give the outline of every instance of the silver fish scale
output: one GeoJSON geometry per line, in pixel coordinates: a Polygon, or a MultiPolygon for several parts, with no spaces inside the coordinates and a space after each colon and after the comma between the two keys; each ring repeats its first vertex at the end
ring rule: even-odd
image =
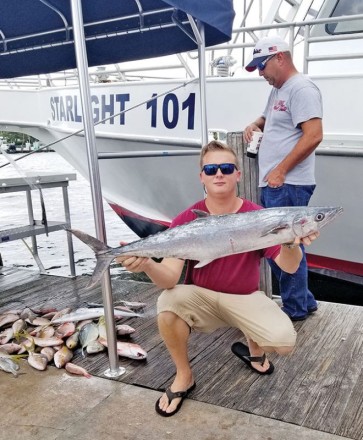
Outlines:
{"type": "Polygon", "coordinates": [[[317,231],[334,219],[338,214],[342,212],[342,208],[323,207],[286,207],[282,208],[271,208],[243,213],[223,215],[213,215],[202,217],[183,225],[159,233],[118,248],[112,249],[108,252],[115,256],[122,255],[153,257],[159,258],[171,257],[201,261],[214,259],[229,255],[268,247],[274,245],[293,241],[296,236],[305,236],[317,231]]]}

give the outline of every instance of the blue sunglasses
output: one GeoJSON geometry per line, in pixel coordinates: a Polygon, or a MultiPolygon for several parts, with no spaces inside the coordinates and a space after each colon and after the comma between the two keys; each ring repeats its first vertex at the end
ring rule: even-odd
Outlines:
{"type": "Polygon", "coordinates": [[[221,173],[225,175],[229,175],[233,173],[237,168],[235,164],[231,163],[222,163],[220,164],[208,164],[203,166],[202,170],[205,174],[209,176],[216,175],[218,171],[219,168],[221,172],[221,173]]]}
{"type": "Polygon", "coordinates": [[[257,64],[257,68],[259,71],[263,71],[265,69],[267,62],[273,58],[273,57],[277,55],[278,54],[275,54],[267,58],[263,61],[257,64]]]}

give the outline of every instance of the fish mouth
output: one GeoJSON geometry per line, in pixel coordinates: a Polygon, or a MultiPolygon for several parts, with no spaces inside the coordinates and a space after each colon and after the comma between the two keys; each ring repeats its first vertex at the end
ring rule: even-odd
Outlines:
{"type": "Polygon", "coordinates": [[[342,214],[344,210],[343,207],[333,207],[331,208],[326,208],[325,217],[322,223],[322,226],[324,226],[333,221],[338,215],[342,214]]]}
{"type": "Polygon", "coordinates": [[[329,219],[333,219],[334,217],[339,215],[343,213],[344,210],[343,207],[337,207],[335,208],[331,208],[331,210],[328,214],[329,219]]]}

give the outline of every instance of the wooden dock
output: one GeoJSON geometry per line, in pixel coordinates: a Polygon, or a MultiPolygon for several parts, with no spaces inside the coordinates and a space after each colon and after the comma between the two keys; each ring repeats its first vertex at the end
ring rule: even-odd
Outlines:
{"type": "MultiPolygon", "coordinates": [[[[273,376],[260,376],[247,369],[230,351],[231,344],[243,336],[237,329],[220,330],[209,335],[192,333],[190,340],[190,357],[197,383],[197,389],[190,395],[191,399],[241,411],[357,440],[363,439],[363,307],[320,302],[319,311],[306,321],[294,323],[298,334],[297,348],[290,357],[270,356],[276,367],[273,376]]],[[[147,361],[138,361],[120,358],[120,365],[126,368],[126,374],[113,380],[161,391],[173,381],[174,368],[158,332],[156,322],[156,299],[160,291],[153,284],[112,279],[114,300],[124,299],[145,302],[144,316],[122,321],[136,328],[132,341],[141,345],[148,353],[147,361]]],[[[102,302],[101,287],[86,291],[89,276],[81,276],[74,279],[44,275],[34,272],[16,269],[0,268],[0,313],[10,309],[25,306],[36,308],[45,307],[63,308],[84,306],[88,302],[102,302]]],[[[102,377],[105,370],[109,367],[107,355],[103,353],[82,358],[77,355],[72,361],[87,368],[91,374],[102,377]]]]}

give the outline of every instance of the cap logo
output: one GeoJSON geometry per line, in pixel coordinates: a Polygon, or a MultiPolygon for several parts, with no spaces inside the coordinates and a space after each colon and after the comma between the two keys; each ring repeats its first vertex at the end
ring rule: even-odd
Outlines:
{"type": "Polygon", "coordinates": [[[253,54],[254,55],[258,53],[261,53],[261,49],[254,49],[253,54]]]}
{"type": "Polygon", "coordinates": [[[277,47],[276,46],[272,46],[268,48],[268,51],[271,52],[276,52],[277,51],[277,47]]]}

